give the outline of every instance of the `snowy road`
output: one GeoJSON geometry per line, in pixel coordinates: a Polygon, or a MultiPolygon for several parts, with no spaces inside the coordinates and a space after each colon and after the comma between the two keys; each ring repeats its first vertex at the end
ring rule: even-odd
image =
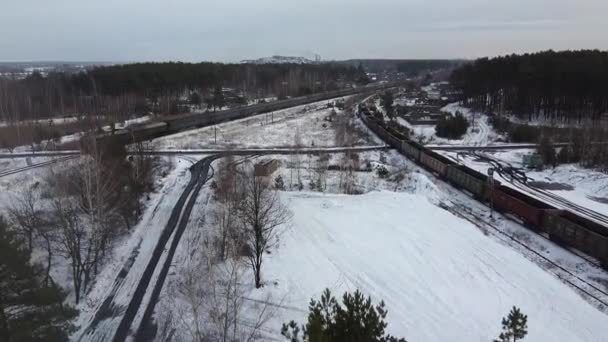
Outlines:
{"type": "MultiPolygon", "coordinates": [[[[172,209],[163,230],[158,233],[158,240],[153,248],[142,249],[142,242],[146,242],[149,248],[150,240],[144,238],[132,249],[131,255],[117,275],[111,289],[99,302],[97,307],[88,315],[89,319],[78,338],[82,341],[124,341],[135,328],[139,333],[148,335],[153,328],[149,320],[172,259],[177,244],[187,225],[192,208],[199,192],[207,180],[211,162],[219,157],[214,154],[201,160],[190,168],[191,178],[172,209]],[[137,322],[143,322],[138,330],[137,322]]],[[[161,220],[166,217],[166,213],[156,218],[161,220]]],[[[154,217],[158,206],[152,215],[154,217]]]]}

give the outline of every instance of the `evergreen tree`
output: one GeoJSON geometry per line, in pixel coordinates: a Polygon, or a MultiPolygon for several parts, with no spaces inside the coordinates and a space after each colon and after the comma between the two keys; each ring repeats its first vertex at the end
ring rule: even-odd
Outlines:
{"type": "Polygon", "coordinates": [[[394,101],[393,94],[389,91],[387,91],[382,94],[381,101],[381,103],[387,115],[390,119],[394,119],[394,110],[393,105],[394,101]]]}
{"type": "Polygon", "coordinates": [[[458,139],[462,137],[467,131],[469,127],[469,122],[460,112],[456,112],[455,116],[448,115],[438,121],[436,125],[435,129],[437,136],[449,139],[458,139]]]}
{"type": "Polygon", "coordinates": [[[503,331],[499,336],[494,342],[514,342],[523,339],[527,334],[527,315],[522,314],[519,308],[514,306],[508,315],[508,316],[502,319],[502,327],[503,331]]]}
{"type": "Polygon", "coordinates": [[[540,142],[538,146],[537,153],[540,155],[544,165],[550,165],[555,167],[557,163],[557,158],[555,149],[550,139],[546,137],[541,138],[540,142]]]}
{"type": "Polygon", "coordinates": [[[282,176],[280,175],[278,175],[275,179],[274,181],[275,189],[280,190],[285,190],[284,182],[282,176]]]}
{"type": "Polygon", "coordinates": [[[344,293],[341,305],[331,294],[327,288],[319,301],[311,300],[307,324],[300,329],[297,323],[293,321],[282,325],[281,334],[291,342],[401,342],[405,342],[404,338],[399,339],[385,333],[387,311],[383,302],[376,306],[372,305],[371,298],[366,299],[362,293],[357,290],[354,294],[344,293]]]}
{"type": "Polygon", "coordinates": [[[65,292],[56,286],[43,287],[39,275],[43,274],[39,267],[30,265],[29,256],[22,243],[15,236],[4,219],[0,215],[0,340],[8,342],[45,341],[67,341],[70,327],[69,320],[76,315],[75,310],[62,304],[66,296],[65,292]]]}
{"type": "Polygon", "coordinates": [[[608,94],[605,90],[605,85],[608,78],[608,52],[595,50],[583,50],[579,51],[547,51],[530,54],[501,56],[493,58],[482,58],[470,63],[464,64],[453,72],[450,78],[450,83],[462,92],[466,104],[487,112],[510,113],[523,119],[532,120],[539,118],[569,122],[576,121],[581,122],[588,119],[599,120],[608,109],[608,94]]]}
{"type": "Polygon", "coordinates": [[[202,103],[202,99],[201,95],[197,92],[192,92],[189,97],[189,101],[191,105],[200,106],[202,103]]]}

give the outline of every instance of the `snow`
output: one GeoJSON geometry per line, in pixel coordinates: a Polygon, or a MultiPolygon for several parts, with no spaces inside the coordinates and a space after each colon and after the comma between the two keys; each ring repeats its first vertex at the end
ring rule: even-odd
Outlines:
{"type": "Polygon", "coordinates": [[[272,113],[263,114],[248,118],[176,134],[160,138],[152,141],[156,149],[204,149],[222,147],[246,147],[250,148],[270,146],[274,147],[295,145],[296,136],[299,135],[302,145],[306,147],[320,147],[335,146],[334,140],[335,132],[332,128],[333,123],[323,120],[331,114],[332,109],[327,107],[327,103],[333,101],[321,101],[316,103],[294,107],[272,113]]]}
{"type": "MultiPolygon", "coordinates": [[[[168,220],[173,208],[189,180],[188,169],[192,164],[192,158],[175,158],[171,160],[174,168],[162,181],[162,187],[159,192],[152,194],[142,218],[129,235],[116,243],[110,260],[106,263],[97,277],[91,290],[77,308],[80,312],[76,322],[78,330],[72,335],[76,339],[80,338],[87,329],[106,298],[112,297],[117,309],[123,312],[126,308],[155,247],[160,235],[168,220]],[[117,276],[123,270],[129,271],[124,279],[118,281],[117,276]]],[[[114,334],[122,316],[109,316],[107,320],[102,320],[95,330],[95,336],[88,340],[101,341],[110,337],[103,334],[114,334]]]]}
{"type": "MultiPolygon", "coordinates": [[[[500,333],[500,320],[514,304],[529,316],[529,334],[525,341],[599,341],[601,332],[608,323],[608,317],[591,306],[565,285],[512,249],[483,234],[473,225],[432,204],[422,195],[381,191],[358,196],[328,195],[313,193],[286,193],[282,196],[294,215],[292,224],[280,235],[280,248],[266,257],[263,272],[267,285],[263,290],[252,290],[251,298],[264,298],[264,293],[273,292],[273,298],[283,298],[282,306],[306,310],[310,298],[318,298],[326,286],[338,297],[345,291],[362,290],[376,301],[385,300],[388,308],[388,332],[415,341],[489,341],[500,333]]],[[[305,312],[293,310],[281,310],[267,326],[278,330],[282,322],[293,319],[304,323],[305,312]]]]}
{"type": "MultiPolygon", "coordinates": [[[[362,290],[376,301],[385,300],[389,309],[388,332],[415,341],[435,341],[456,340],[489,341],[500,333],[500,320],[515,304],[529,316],[530,334],[525,341],[597,341],[608,317],[591,302],[565,283],[563,275],[557,277],[545,261],[507,240],[482,223],[478,226],[457,217],[437,205],[445,205],[452,209],[464,208],[479,218],[488,219],[489,211],[487,207],[432,176],[395,152],[368,151],[360,154],[360,159],[387,166],[394,173],[405,168],[409,174],[398,184],[378,179],[374,172],[356,172],[356,181],[365,194],[356,196],[336,194],[339,172],[328,171],[328,194],[316,192],[283,192],[282,199],[294,215],[291,223],[282,228],[278,246],[265,256],[263,269],[264,289],[255,290],[249,273],[244,280],[248,281],[247,312],[255,301],[270,301],[276,311],[263,330],[269,340],[278,339],[281,324],[290,320],[304,322],[310,297],[318,298],[327,286],[337,298],[345,291],[362,290]]],[[[598,287],[606,288],[608,275],[572,253],[533,233],[509,218],[496,214],[493,223],[508,235],[517,237],[549,259],[598,287]]],[[[181,267],[209,238],[206,233],[214,228],[207,211],[214,207],[208,192],[201,192],[198,217],[184,235],[174,262],[176,269],[167,280],[167,289],[179,280],[181,267]]],[[[176,309],[176,300],[172,293],[164,291],[159,307],[176,309]]],[[[279,170],[288,185],[288,156],[284,156],[282,166],[279,170]]],[[[341,161],[342,155],[331,155],[330,164],[341,161]]],[[[309,176],[305,168],[302,173],[305,185],[309,176]]],[[[302,165],[307,165],[307,159],[317,157],[303,156],[302,165]]],[[[189,320],[185,309],[182,319],[189,320]]]]}
{"type": "Polygon", "coordinates": [[[481,113],[472,111],[468,108],[464,107],[457,103],[451,103],[442,108],[441,111],[455,115],[457,111],[461,113],[466,117],[470,124],[470,126],[466,133],[459,139],[452,140],[438,137],[435,132],[435,125],[413,125],[402,118],[398,118],[399,123],[409,128],[412,132],[412,138],[427,145],[453,145],[476,146],[483,146],[494,145],[500,141],[504,141],[504,138],[493,129],[487,116],[481,113]]]}

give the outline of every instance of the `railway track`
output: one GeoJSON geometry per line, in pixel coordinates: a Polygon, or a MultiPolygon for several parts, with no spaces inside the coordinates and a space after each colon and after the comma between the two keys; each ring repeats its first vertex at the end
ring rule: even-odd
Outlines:
{"type": "MultiPolygon", "coordinates": [[[[574,288],[590,300],[599,305],[604,313],[608,308],[608,291],[600,288],[545,256],[526,243],[517,238],[512,235],[507,233],[492,223],[476,215],[462,207],[458,210],[446,205],[441,206],[456,216],[466,220],[477,226],[484,228],[489,227],[499,235],[506,243],[514,243],[549,265],[552,267],[544,267],[545,270],[552,273],[570,286],[574,288]]],[[[588,260],[575,253],[574,254],[586,261],[588,260]]],[[[545,239],[550,240],[541,235],[545,239]]],[[[599,265],[594,265],[599,268],[599,265]]]]}
{"type": "Polygon", "coordinates": [[[477,153],[469,153],[463,155],[469,155],[491,164],[499,175],[505,180],[509,182],[512,186],[543,200],[550,204],[563,209],[569,209],[578,213],[592,220],[608,226],[608,216],[605,215],[577,204],[551,192],[528,184],[528,179],[524,172],[508,163],[497,160],[489,156],[477,153]]]}
{"type": "Polygon", "coordinates": [[[68,157],[63,157],[40,163],[30,165],[23,167],[12,169],[10,170],[0,171],[0,178],[16,174],[22,172],[51,165],[54,164],[70,160],[78,158],[80,156],[66,156],[68,157]]]}

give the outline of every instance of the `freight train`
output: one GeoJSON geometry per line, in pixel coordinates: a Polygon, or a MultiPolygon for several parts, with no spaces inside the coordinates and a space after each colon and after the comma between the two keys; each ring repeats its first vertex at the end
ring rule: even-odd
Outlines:
{"type": "Polygon", "coordinates": [[[387,83],[372,84],[361,87],[337,90],[272,102],[248,106],[244,106],[227,110],[207,113],[190,113],[165,117],[147,123],[134,125],[112,132],[107,132],[96,135],[98,143],[108,143],[124,145],[147,140],[175,133],[186,129],[203,127],[252,116],[259,114],[334,98],[352,95],[369,93],[400,86],[404,82],[385,82],[387,83]]]}
{"type": "Polygon", "coordinates": [[[560,244],[575,248],[597,259],[603,268],[608,269],[608,227],[588,219],[568,210],[558,209],[542,201],[495,181],[491,184],[487,176],[468,167],[458,164],[447,158],[407,138],[404,134],[396,132],[381,119],[373,115],[365,106],[361,104],[356,113],[366,125],[383,140],[394,148],[420,165],[458,188],[463,189],[472,194],[474,198],[484,203],[490,203],[499,211],[513,215],[520,219],[527,227],[537,232],[547,234],[550,239],[560,244]]]}

